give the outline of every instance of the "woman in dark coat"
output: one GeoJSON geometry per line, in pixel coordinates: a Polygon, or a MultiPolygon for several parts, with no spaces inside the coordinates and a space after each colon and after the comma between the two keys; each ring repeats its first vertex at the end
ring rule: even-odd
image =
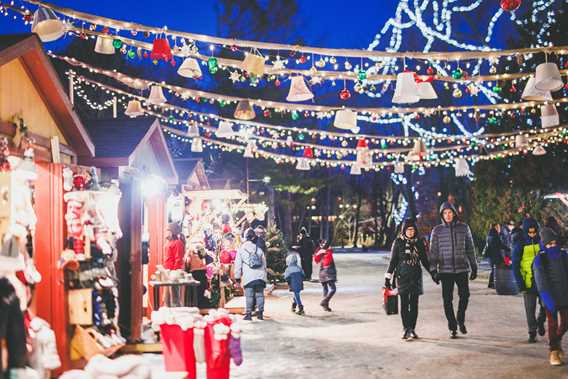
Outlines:
{"type": "Polygon", "coordinates": [[[418,313],[419,296],[423,293],[423,284],[421,263],[428,272],[430,266],[428,261],[426,245],[425,241],[419,237],[417,228],[413,220],[408,219],[403,222],[400,235],[394,242],[392,246],[389,266],[385,275],[385,287],[390,288],[394,286],[398,287],[401,306],[401,316],[404,330],[403,339],[407,340],[419,337],[415,332],[418,313]],[[396,282],[390,283],[394,276],[396,282]]]}
{"type": "Polygon", "coordinates": [[[496,266],[503,262],[509,248],[503,241],[501,233],[501,224],[492,224],[487,236],[486,240],[486,244],[484,250],[484,255],[489,261],[491,268],[489,279],[488,288],[495,288],[494,281],[495,270],[496,266]]]}

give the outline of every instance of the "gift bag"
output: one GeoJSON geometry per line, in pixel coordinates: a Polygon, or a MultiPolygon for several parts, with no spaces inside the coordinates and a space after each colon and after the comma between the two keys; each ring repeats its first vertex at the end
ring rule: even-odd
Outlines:
{"type": "Polygon", "coordinates": [[[383,306],[386,313],[388,315],[398,314],[398,290],[390,288],[383,288],[383,306]]]}
{"type": "Polygon", "coordinates": [[[174,324],[167,324],[165,323],[160,325],[160,330],[162,341],[164,361],[166,371],[173,372],[188,372],[187,379],[196,379],[196,363],[194,349],[194,328],[182,329],[180,325],[174,324]]]}

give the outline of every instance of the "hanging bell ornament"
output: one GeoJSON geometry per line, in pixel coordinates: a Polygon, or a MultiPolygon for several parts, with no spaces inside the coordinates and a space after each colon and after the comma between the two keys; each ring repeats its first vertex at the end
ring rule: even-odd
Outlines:
{"type": "Polygon", "coordinates": [[[462,90],[458,88],[455,88],[452,94],[453,97],[456,98],[461,98],[463,95],[462,90]]]}
{"type": "Polygon", "coordinates": [[[336,58],[334,57],[330,57],[329,62],[332,64],[336,64],[337,62],[336,58]]]}
{"type": "Polygon", "coordinates": [[[344,65],[345,69],[347,70],[351,70],[352,68],[352,64],[348,61],[346,61],[344,65]]]}
{"type": "Polygon", "coordinates": [[[457,68],[457,69],[452,71],[452,78],[456,80],[462,79],[464,74],[462,69],[461,68],[457,68]]]}
{"type": "Polygon", "coordinates": [[[511,12],[516,10],[521,6],[522,2],[522,0],[501,0],[500,3],[501,8],[505,11],[511,12]]]}
{"type": "Polygon", "coordinates": [[[444,124],[449,124],[451,123],[451,119],[449,115],[445,115],[443,118],[443,120],[442,120],[444,124]]]}
{"type": "Polygon", "coordinates": [[[339,94],[340,99],[344,101],[349,100],[347,99],[351,98],[351,94],[349,90],[346,88],[345,88],[341,90],[339,94]]]}
{"type": "Polygon", "coordinates": [[[218,71],[219,70],[218,61],[216,57],[210,57],[207,62],[208,66],[208,69],[211,74],[216,74],[218,71]]]}
{"type": "Polygon", "coordinates": [[[321,58],[315,62],[315,66],[319,68],[321,68],[325,67],[326,63],[324,59],[322,58],[321,58]]]}
{"type": "Polygon", "coordinates": [[[496,67],[492,65],[489,70],[489,73],[492,74],[492,75],[497,73],[497,69],[496,67]]]}

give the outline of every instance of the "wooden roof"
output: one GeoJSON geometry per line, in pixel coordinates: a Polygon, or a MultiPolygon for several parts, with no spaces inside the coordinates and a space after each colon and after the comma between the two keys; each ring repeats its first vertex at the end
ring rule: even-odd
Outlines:
{"type": "Polygon", "coordinates": [[[178,176],[159,122],[156,118],[142,117],[138,118],[94,120],[85,122],[89,133],[96,147],[96,153],[94,158],[86,157],[80,157],[80,164],[93,165],[101,168],[110,167],[131,166],[134,162],[136,155],[145,145],[149,144],[158,161],[161,171],[161,176],[170,184],[178,184],[178,176]]]}
{"type": "Polygon", "coordinates": [[[63,135],[75,153],[79,156],[93,157],[95,151],[95,147],[81,121],[75,112],[54,68],[44,51],[41,43],[36,34],[0,35],[0,67],[15,59],[19,59],[63,135]]]}

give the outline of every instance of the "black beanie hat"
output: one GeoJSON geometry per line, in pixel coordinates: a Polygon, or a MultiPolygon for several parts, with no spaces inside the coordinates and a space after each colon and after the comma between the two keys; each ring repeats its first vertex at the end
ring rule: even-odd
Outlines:
{"type": "Polygon", "coordinates": [[[401,227],[401,233],[404,237],[406,234],[406,230],[411,227],[413,227],[415,230],[417,236],[418,230],[415,220],[411,218],[408,218],[404,220],[401,227]]]}
{"type": "Polygon", "coordinates": [[[554,230],[550,228],[546,227],[543,227],[540,232],[541,242],[545,245],[546,245],[553,241],[557,241],[558,243],[558,237],[554,230]]]}

